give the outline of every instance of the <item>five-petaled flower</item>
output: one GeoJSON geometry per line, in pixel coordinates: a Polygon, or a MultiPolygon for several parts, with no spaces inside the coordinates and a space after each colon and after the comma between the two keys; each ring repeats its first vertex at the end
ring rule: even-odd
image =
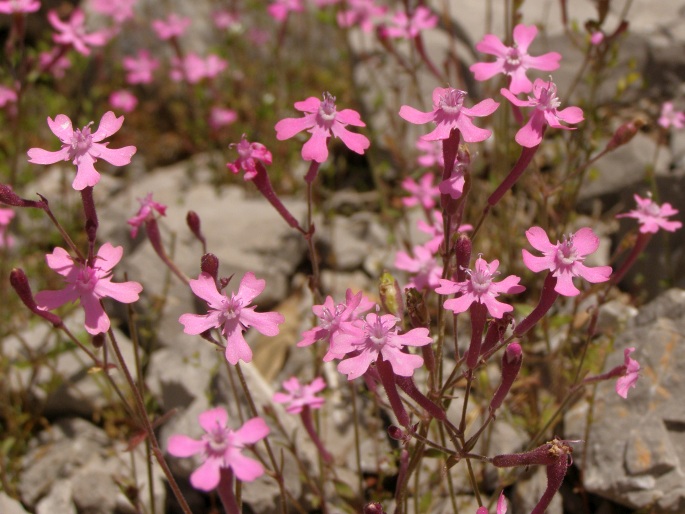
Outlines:
{"type": "Polygon", "coordinates": [[[637,219],[640,226],[639,231],[642,233],[656,233],[660,229],[672,232],[682,227],[682,223],[678,221],[670,221],[665,218],[676,214],[680,211],[672,207],[670,203],[665,203],[661,206],[652,200],[650,196],[642,198],[635,193],[634,198],[637,204],[637,209],[615,216],[618,218],[623,218],[627,217],[637,219]]]}
{"type": "Polygon", "coordinates": [[[182,17],[172,12],[166,19],[159,19],[151,21],[151,26],[157,35],[162,40],[168,40],[183,35],[191,23],[191,19],[187,17],[182,17]]]}
{"type": "Polygon", "coordinates": [[[369,313],[364,320],[360,320],[346,325],[345,332],[338,335],[334,342],[332,350],[335,354],[352,354],[338,364],[338,370],[342,373],[347,375],[348,380],[352,380],[363,375],[372,363],[381,357],[391,365],[394,373],[400,376],[409,377],[413,375],[415,369],[424,364],[421,356],[403,352],[403,346],[423,346],[432,343],[428,328],[415,328],[403,334],[398,334],[397,323],[401,320],[390,314],[381,316],[376,313],[369,313]]]}
{"type": "Polygon", "coordinates": [[[79,300],[85,312],[85,327],[87,332],[94,335],[106,332],[110,329],[110,321],[101,304],[100,299],[110,297],[122,303],[131,303],[138,300],[142,287],[139,283],[131,281],[120,283],[112,283],[112,269],[121,260],[123,253],[123,247],[114,247],[109,243],[105,243],[100,248],[95,258],[92,266],[74,259],[62,248],[58,247],[50,254],[45,257],[49,267],[64,277],[67,284],[63,290],[48,290],[37,293],[35,299],[38,306],[45,310],[51,310],[70,302],[79,300]]]}
{"type": "Polygon", "coordinates": [[[531,148],[538,146],[542,140],[544,128],[548,125],[554,128],[569,130],[575,130],[575,127],[564,126],[561,122],[575,124],[584,120],[583,112],[579,107],[571,106],[559,111],[561,103],[558,97],[556,84],[550,80],[536,79],[533,85],[533,95],[526,100],[520,100],[509,90],[502,88],[501,93],[514,105],[520,107],[532,107],[534,110],[528,121],[517,133],[515,137],[516,142],[524,147],[531,148]]]}
{"type": "Polygon", "coordinates": [[[479,256],[473,270],[467,270],[468,279],[462,282],[455,282],[445,279],[440,279],[440,287],[436,288],[437,293],[445,295],[457,293],[462,293],[458,297],[446,300],[443,307],[456,313],[465,312],[475,301],[486,306],[490,315],[496,318],[501,318],[504,313],[513,311],[513,307],[495,300],[500,293],[515,294],[525,291],[525,286],[519,285],[520,277],[511,275],[498,282],[492,281],[499,273],[497,269],[500,262],[496,259],[489,263],[479,256]]]}
{"type": "Polygon", "coordinates": [[[496,56],[495,62],[473,64],[470,69],[474,74],[476,80],[481,81],[487,80],[499,73],[507,75],[511,79],[509,89],[514,95],[530,92],[533,88],[533,84],[526,75],[527,70],[532,68],[547,71],[557,70],[561,56],[558,52],[550,52],[540,56],[534,57],[528,54],[528,48],[537,34],[537,27],[520,24],[514,28],[513,35],[514,43],[512,47],[506,46],[496,35],[488,34],[476,45],[476,49],[483,53],[496,56]]]}
{"type": "Polygon", "coordinates": [[[640,365],[637,361],[632,358],[631,355],[635,350],[634,346],[624,349],[624,365],[620,368],[623,368],[623,374],[618,379],[615,386],[617,394],[623,398],[626,399],[630,388],[634,388],[639,377],[640,365]]]}
{"type": "Polygon", "coordinates": [[[159,62],[156,58],[152,57],[148,50],[138,50],[137,56],[127,56],[122,59],[122,64],[127,73],[126,80],[129,84],[150,84],[153,80],[153,73],[159,66],[159,62]]]}
{"type": "Polygon", "coordinates": [[[439,286],[442,269],[442,265],[438,263],[433,251],[435,247],[432,245],[415,245],[412,250],[413,257],[406,252],[402,251],[397,251],[394,263],[395,268],[409,272],[412,275],[410,281],[406,284],[405,288],[415,288],[420,291],[426,289],[433,290],[439,286]]]}
{"type": "Polygon", "coordinates": [[[313,96],[294,104],[296,109],[306,113],[303,118],[287,118],[280,121],[275,125],[278,140],[285,140],[306,129],[311,134],[311,138],[304,145],[301,153],[303,160],[323,163],[328,156],[327,139],[333,136],[339,137],[348,148],[361,155],[370,146],[370,142],[365,136],[351,132],[346,129],[347,125],[362,127],[366,126],[361,120],[358,112],[350,109],[336,110],[335,98],[329,93],[323,93],[323,101],[313,96]]]}
{"type": "Polygon", "coordinates": [[[668,101],[663,103],[658,121],[658,124],[662,127],[666,129],[672,126],[678,129],[685,127],[685,112],[675,110],[673,102],[668,101]]]}
{"type": "Polygon", "coordinates": [[[73,11],[71,16],[67,22],[62,21],[55,10],[50,10],[47,15],[48,21],[59,32],[53,35],[53,42],[64,45],[71,45],[78,52],[87,57],[90,53],[90,46],[102,46],[107,42],[108,36],[104,31],[90,33],[86,33],[85,24],[85,15],[83,11],[77,8],[73,11]]]}
{"type": "Polygon", "coordinates": [[[38,148],[32,148],[28,150],[29,162],[39,164],[53,164],[59,161],[71,161],[77,168],[77,173],[72,183],[74,189],[80,191],[87,187],[96,185],[100,179],[100,174],[95,170],[94,165],[98,158],[102,159],[116,166],[128,165],[136,151],[136,147],[130,146],[117,149],[111,149],[107,147],[108,143],[99,143],[104,139],[117,132],[122,127],[124,116],[118,117],[110,111],[103,115],[98,128],[95,132],[91,133],[92,122],[81,129],[73,130],[70,118],[62,114],[57,115],[54,121],[48,116],[47,122],[51,130],[62,142],[62,149],[53,152],[38,148]]]}
{"type": "Polygon", "coordinates": [[[234,161],[226,164],[232,173],[238,173],[241,169],[245,171],[244,180],[250,180],[255,177],[257,173],[256,166],[256,160],[268,165],[272,164],[272,154],[263,144],[255,142],[249,142],[243,133],[240,143],[230,143],[229,148],[234,148],[238,153],[238,158],[234,161]]]}
{"type": "Polygon", "coordinates": [[[398,10],[393,16],[391,20],[391,24],[383,29],[383,34],[388,37],[395,38],[412,39],[418,36],[422,30],[431,29],[437,26],[438,18],[430,9],[424,6],[419,6],[408,16],[404,9],[398,10]]]}
{"type": "Polygon", "coordinates": [[[262,418],[256,417],[249,420],[240,428],[234,431],[228,427],[228,414],[221,406],[204,412],[199,415],[199,424],[206,433],[198,441],[184,435],[174,435],[169,438],[167,444],[167,452],[176,457],[188,457],[200,454],[204,460],[201,466],[190,475],[190,482],[194,488],[204,491],[211,491],[219,485],[221,468],[226,469],[230,468],[238,479],[245,482],[253,481],[264,474],[264,469],[260,462],[241,453],[246,446],[254,444],[263,439],[269,434],[269,429],[262,418]]]}
{"type": "Polygon", "coordinates": [[[407,207],[412,207],[420,204],[427,211],[433,209],[436,204],[436,200],[440,192],[437,186],[433,186],[434,174],[429,172],[425,174],[420,178],[418,184],[413,178],[409,177],[405,178],[401,185],[411,196],[402,198],[402,203],[407,207]]]}
{"type": "Polygon", "coordinates": [[[456,129],[460,131],[465,142],[480,142],[490,137],[491,131],[479,128],[474,125],[471,118],[476,117],[488,116],[496,110],[500,104],[491,99],[484,100],[470,108],[464,107],[464,100],[466,92],[452,88],[438,88],[434,89],[432,97],[433,101],[433,110],[429,112],[423,112],[406,105],[401,107],[399,115],[408,122],[416,124],[424,124],[430,122],[436,122],[436,128],[428,134],[424,135],[421,139],[428,141],[444,140],[449,138],[451,130],[456,129]]]}
{"type": "Polygon", "coordinates": [[[159,203],[152,199],[152,193],[148,193],[143,199],[139,199],[140,204],[140,209],[136,215],[127,220],[127,222],[131,227],[131,237],[136,238],[139,228],[147,221],[154,218],[154,211],[157,211],[161,216],[165,216],[167,206],[159,203]]]}
{"type": "Polygon", "coordinates": [[[183,324],[185,333],[194,335],[199,334],[211,329],[220,327],[227,341],[225,355],[228,362],[234,365],[240,360],[249,363],[252,359],[252,352],[243,335],[243,331],[252,326],[261,333],[268,336],[276,336],[279,332],[278,325],[284,322],[283,316],[277,312],[255,313],[255,307],[248,306],[265,288],[266,282],[261,279],[257,279],[253,273],[249,272],[245,274],[240,283],[237,293],[231,293],[230,299],[226,294],[219,291],[215,282],[210,274],[202,272],[196,280],[190,280],[189,284],[194,294],[208,303],[209,311],[206,315],[184,314],[179,318],[179,322],[183,324]]]}
{"type": "Polygon", "coordinates": [[[0,3],[0,13],[4,14],[23,13],[30,13],[38,11],[41,5],[38,0],[2,0],[0,3]]]}
{"type": "Polygon", "coordinates": [[[318,409],[323,406],[325,399],[315,395],[327,387],[324,381],[320,376],[316,378],[309,384],[301,384],[297,377],[291,377],[283,382],[283,387],[288,393],[276,392],[273,396],[273,402],[288,404],[285,411],[292,414],[300,414],[305,407],[312,409],[318,409]]]}
{"type": "Polygon", "coordinates": [[[546,269],[550,270],[557,281],[554,290],[558,293],[565,296],[577,296],[580,292],[573,283],[573,277],[581,277],[592,283],[600,283],[609,280],[612,270],[611,266],[587,267],[583,262],[587,256],[595,252],[599,246],[599,239],[591,229],[587,227],[581,229],[576,232],[564,237],[562,241],[552,244],[544,230],[539,227],[533,227],[526,231],[526,236],[530,244],[537,250],[543,253],[543,256],[535,256],[526,250],[522,250],[524,264],[533,272],[539,272],[546,269]]]}

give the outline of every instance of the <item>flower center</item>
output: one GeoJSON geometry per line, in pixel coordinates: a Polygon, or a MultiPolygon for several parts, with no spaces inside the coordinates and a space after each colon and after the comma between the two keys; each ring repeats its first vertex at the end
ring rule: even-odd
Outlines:
{"type": "Polygon", "coordinates": [[[75,286],[80,293],[87,293],[92,291],[97,283],[98,279],[96,274],[96,270],[87,266],[83,266],[80,271],[78,276],[75,282],[75,286]]]}
{"type": "Polygon", "coordinates": [[[473,271],[468,270],[467,273],[469,272],[472,286],[474,292],[478,294],[482,294],[487,292],[492,282],[493,275],[489,270],[488,265],[484,268],[478,268],[473,271]]]}
{"type": "Polygon", "coordinates": [[[236,295],[232,293],[231,298],[223,298],[221,302],[222,304],[223,315],[226,320],[230,319],[234,319],[239,316],[242,308],[242,300],[234,296],[236,295]]]}
{"type": "Polygon", "coordinates": [[[657,204],[653,202],[652,202],[647,205],[643,206],[641,209],[643,212],[645,214],[652,217],[660,217],[661,215],[661,207],[657,204]]]}
{"type": "Polygon", "coordinates": [[[461,90],[451,88],[439,98],[439,108],[443,110],[445,113],[452,114],[458,114],[463,106],[464,99],[467,93],[461,90]]]}
{"type": "Polygon", "coordinates": [[[326,91],[323,95],[323,99],[320,104],[318,113],[322,120],[326,122],[331,122],[335,119],[336,113],[336,106],[335,104],[336,98],[326,91]]]}
{"type": "Polygon", "coordinates": [[[572,236],[564,236],[564,240],[559,245],[557,249],[557,261],[563,266],[569,266],[581,259],[577,256],[577,252],[573,244],[572,236]]]}
{"type": "Polygon", "coordinates": [[[378,351],[387,343],[388,336],[392,328],[396,323],[396,322],[390,327],[385,325],[381,316],[377,316],[375,322],[371,324],[372,323],[364,322],[364,330],[367,337],[378,351]]]}
{"type": "Polygon", "coordinates": [[[72,150],[71,153],[73,157],[79,157],[85,154],[92,146],[92,138],[90,126],[92,122],[82,129],[76,129],[73,134],[71,145],[72,150]]]}
{"type": "Polygon", "coordinates": [[[556,94],[557,90],[555,83],[550,82],[548,87],[546,88],[543,87],[540,92],[538,100],[537,99],[539,109],[553,111],[560,107],[561,103],[556,94]]]}
{"type": "Polygon", "coordinates": [[[228,447],[233,446],[232,441],[232,433],[229,429],[223,428],[217,424],[217,425],[203,437],[206,443],[206,450],[209,456],[219,457],[224,455],[228,447]]]}
{"type": "Polygon", "coordinates": [[[521,66],[521,55],[517,47],[515,46],[508,49],[505,59],[504,67],[506,72],[513,72],[521,66]]]}
{"type": "Polygon", "coordinates": [[[242,140],[236,144],[236,149],[238,153],[240,158],[244,160],[251,158],[252,154],[252,148],[250,143],[245,139],[240,139],[242,140]]]}

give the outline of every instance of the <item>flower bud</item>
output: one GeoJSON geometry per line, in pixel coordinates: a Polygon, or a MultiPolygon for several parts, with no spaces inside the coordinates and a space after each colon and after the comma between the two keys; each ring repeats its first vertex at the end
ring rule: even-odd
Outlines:
{"type": "Polygon", "coordinates": [[[92,344],[94,348],[100,348],[104,346],[105,342],[105,333],[101,333],[94,335],[92,338],[92,344]]]}
{"type": "Polygon", "coordinates": [[[207,253],[202,256],[201,261],[201,271],[208,274],[213,277],[214,281],[218,281],[219,260],[213,253],[207,253]]]}
{"type": "Polygon", "coordinates": [[[195,236],[203,245],[203,248],[206,244],[206,240],[201,230],[201,222],[198,214],[191,210],[187,212],[186,221],[188,226],[191,231],[195,236]]]}
{"type": "Polygon", "coordinates": [[[465,281],[467,277],[466,272],[469,266],[472,250],[472,243],[470,238],[465,234],[459,234],[456,244],[456,257],[457,261],[456,282],[461,282],[465,281]]]}
{"type": "Polygon", "coordinates": [[[382,507],[381,503],[375,502],[374,502],[366,504],[363,508],[363,514],[386,514],[382,507]]]}
{"type": "Polygon", "coordinates": [[[400,318],[403,318],[404,305],[403,307],[401,290],[397,281],[389,272],[384,272],[379,279],[379,293],[382,307],[387,313],[392,314],[400,318]]]}
{"type": "Polygon", "coordinates": [[[504,399],[509,392],[520,370],[522,362],[522,349],[519,343],[513,342],[507,346],[502,359],[502,380],[491,401],[489,409],[492,416],[499,407],[500,407],[504,399]]]}
{"type": "Polygon", "coordinates": [[[615,132],[610,140],[607,144],[605,151],[612,151],[619,147],[628,143],[637,133],[645,123],[641,118],[637,118],[620,126],[615,132]]]}
{"type": "Polygon", "coordinates": [[[27,200],[20,197],[15,193],[9,185],[4,184],[0,184],[0,202],[10,206],[21,207],[31,207],[44,209],[47,205],[47,200],[41,197],[42,201],[38,202],[38,201],[27,200]]]}
{"type": "Polygon", "coordinates": [[[52,323],[54,327],[58,327],[62,325],[62,321],[60,317],[53,313],[40,309],[35,302],[27,277],[24,271],[19,268],[14,268],[10,274],[10,284],[16,292],[21,300],[26,306],[30,310],[35,314],[43,318],[52,323]]]}

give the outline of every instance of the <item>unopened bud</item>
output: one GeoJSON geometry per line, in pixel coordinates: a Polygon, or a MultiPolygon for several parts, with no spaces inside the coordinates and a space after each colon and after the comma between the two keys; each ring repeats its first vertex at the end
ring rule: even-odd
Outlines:
{"type": "Polygon", "coordinates": [[[215,282],[219,280],[218,279],[219,259],[215,255],[210,253],[207,253],[202,256],[201,261],[201,271],[208,274],[214,278],[215,282]]]}
{"type": "Polygon", "coordinates": [[[98,348],[98,349],[104,346],[105,342],[105,333],[101,333],[94,335],[92,338],[92,344],[94,348],[98,348]]]}
{"type": "Polygon", "coordinates": [[[405,291],[406,301],[405,299],[407,313],[411,323],[414,328],[427,327],[430,325],[430,316],[424,295],[419,292],[416,288],[407,288],[405,291]]]}
{"type": "Polygon", "coordinates": [[[206,244],[206,240],[201,230],[201,222],[198,214],[191,210],[187,212],[186,221],[188,226],[191,231],[195,236],[203,245],[203,248],[206,244]]]}
{"type": "Polygon", "coordinates": [[[16,292],[21,300],[29,310],[53,324],[53,326],[58,327],[62,325],[62,321],[60,317],[50,312],[40,309],[37,305],[34,299],[27,276],[23,270],[19,268],[14,268],[10,274],[10,284],[16,292]]]}
{"type": "Polygon", "coordinates": [[[501,319],[494,319],[491,321],[487,331],[480,351],[481,355],[485,354],[495,347],[504,337],[506,330],[513,320],[511,313],[504,313],[501,319]]]}
{"type": "Polygon", "coordinates": [[[15,193],[9,185],[4,184],[0,184],[0,202],[10,206],[21,207],[45,208],[47,206],[47,202],[43,197],[41,202],[36,201],[27,200],[20,197],[15,193]]]}
{"type": "Polygon", "coordinates": [[[401,318],[403,317],[404,308],[402,298],[401,290],[397,281],[389,272],[384,272],[379,279],[379,293],[382,307],[387,312],[401,318]]]}
{"type": "Polygon", "coordinates": [[[363,508],[363,514],[386,514],[381,504],[377,502],[367,503],[363,508]]]}
{"type": "Polygon", "coordinates": [[[514,342],[508,345],[504,353],[502,360],[502,380],[499,387],[496,391],[490,404],[490,412],[492,416],[501,405],[504,399],[509,392],[520,370],[522,362],[522,349],[519,343],[514,342]]]}
{"type": "Polygon", "coordinates": [[[637,118],[622,125],[616,130],[606,147],[606,151],[612,151],[621,146],[626,144],[633,139],[633,138],[645,123],[643,119],[637,118]]]}

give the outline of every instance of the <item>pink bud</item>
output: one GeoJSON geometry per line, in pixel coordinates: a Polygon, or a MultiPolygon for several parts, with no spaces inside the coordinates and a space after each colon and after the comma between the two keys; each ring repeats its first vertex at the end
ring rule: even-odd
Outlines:
{"type": "Polygon", "coordinates": [[[24,271],[19,268],[14,268],[10,274],[10,284],[16,292],[21,300],[26,306],[30,310],[35,314],[45,319],[57,327],[62,326],[62,321],[60,317],[50,312],[40,309],[35,302],[27,277],[24,271]]]}
{"type": "Polygon", "coordinates": [[[520,370],[522,362],[522,350],[521,345],[515,342],[508,345],[504,353],[502,360],[502,380],[500,385],[494,395],[490,405],[490,412],[493,416],[496,411],[500,407],[504,399],[509,392],[520,370]]]}
{"type": "Polygon", "coordinates": [[[44,209],[47,205],[47,201],[42,197],[40,202],[23,199],[16,194],[9,185],[4,184],[0,184],[0,202],[10,206],[21,207],[31,207],[44,209]]]}
{"type": "Polygon", "coordinates": [[[218,278],[219,259],[215,255],[210,253],[207,253],[202,256],[201,261],[201,271],[210,275],[217,282],[218,278]]]}

